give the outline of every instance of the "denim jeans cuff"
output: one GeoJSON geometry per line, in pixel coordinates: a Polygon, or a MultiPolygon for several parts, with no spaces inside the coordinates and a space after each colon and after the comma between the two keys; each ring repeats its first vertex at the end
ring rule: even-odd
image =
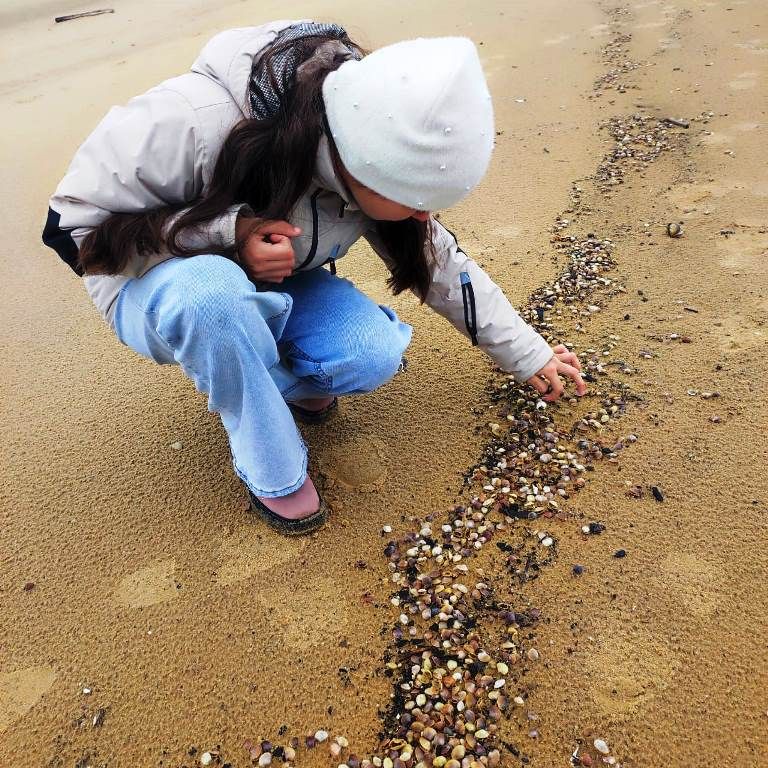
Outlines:
{"type": "Polygon", "coordinates": [[[302,453],[301,468],[298,479],[284,488],[279,490],[273,490],[269,491],[258,488],[254,483],[250,481],[247,474],[241,469],[233,455],[233,465],[236,473],[253,494],[260,497],[269,498],[285,496],[299,489],[303,484],[307,476],[308,462],[308,453],[306,447],[302,445],[302,453]]]}

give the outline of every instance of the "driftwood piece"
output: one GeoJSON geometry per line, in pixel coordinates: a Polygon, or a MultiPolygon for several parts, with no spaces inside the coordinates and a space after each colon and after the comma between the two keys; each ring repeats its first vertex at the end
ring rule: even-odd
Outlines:
{"type": "Polygon", "coordinates": [[[675,126],[685,128],[685,129],[689,128],[689,123],[687,120],[668,117],[662,118],[662,122],[675,126]]]}
{"type": "Polygon", "coordinates": [[[68,15],[54,17],[55,22],[58,23],[65,22],[71,20],[87,17],[105,14],[114,13],[114,9],[108,8],[110,9],[103,9],[90,11],[68,15]]]}

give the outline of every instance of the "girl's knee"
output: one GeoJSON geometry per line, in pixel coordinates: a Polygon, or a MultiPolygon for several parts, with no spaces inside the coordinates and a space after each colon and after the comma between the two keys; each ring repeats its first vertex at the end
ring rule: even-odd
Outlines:
{"type": "Polygon", "coordinates": [[[202,340],[208,336],[220,338],[222,332],[229,336],[241,335],[274,340],[281,332],[292,305],[291,297],[277,292],[259,292],[240,267],[222,256],[196,256],[178,261],[168,279],[156,296],[153,308],[164,331],[174,338],[193,334],[202,340]]]}
{"type": "Polygon", "coordinates": [[[227,302],[230,297],[245,289],[253,287],[240,267],[226,257],[211,255],[202,255],[179,260],[170,281],[169,288],[181,305],[204,306],[209,304],[216,305],[227,302]]]}
{"type": "Polygon", "coordinates": [[[412,334],[412,327],[400,322],[392,310],[382,308],[389,320],[373,324],[359,340],[360,345],[357,350],[351,350],[354,354],[355,370],[350,378],[355,380],[354,389],[358,391],[371,391],[383,385],[392,379],[401,368],[403,355],[410,342],[412,334]]]}

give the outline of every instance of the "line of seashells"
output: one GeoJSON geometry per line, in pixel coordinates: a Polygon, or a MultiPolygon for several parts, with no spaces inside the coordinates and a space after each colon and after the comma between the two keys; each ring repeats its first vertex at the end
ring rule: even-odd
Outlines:
{"type": "MultiPolygon", "coordinates": [[[[518,584],[534,577],[551,559],[557,540],[540,525],[551,517],[564,518],[563,502],[586,484],[586,475],[600,460],[616,461],[620,449],[637,438],[632,434],[606,447],[602,441],[613,421],[624,413],[627,399],[624,389],[610,381],[602,350],[586,349],[579,354],[586,377],[594,383],[600,376],[607,384],[591,394],[598,406],[569,427],[556,424],[551,407],[506,376],[490,393],[500,421],[489,423],[491,437],[482,463],[467,478],[475,492],[468,504],[455,506],[442,521],[429,514],[414,531],[388,541],[385,547],[393,590],[391,601],[399,613],[392,634],[393,646],[383,671],[394,679],[392,698],[384,719],[380,744],[374,756],[364,759],[349,751],[347,738],[320,730],[280,747],[267,742],[246,744],[252,764],[292,766],[301,747],[312,750],[324,742],[340,768],[492,768],[502,763],[502,750],[520,756],[521,748],[500,738],[500,721],[516,707],[526,717],[526,691],[519,681],[527,664],[540,659],[531,630],[539,615],[535,609],[516,608],[495,594],[508,591],[508,584],[497,590],[489,582],[498,578],[477,578],[485,572],[473,559],[492,541],[504,555],[503,572],[518,584]]],[[[611,240],[556,234],[553,245],[568,259],[558,278],[532,295],[524,314],[550,342],[566,336],[565,324],[575,333],[586,331],[585,320],[595,314],[596,303],[624,290],[608,273],[615,268],[611,240]]],[[[382,533],[388,537],[393,530],[387,525],[382,533]]]]}
{"type": "MultiPolygon", "coordinates": [[[[540,659],[531,628],[539,617],[536,609],[514,607],[497,595],[533,577],[551,560],[557,539],[544,527],[548,518],[566,519],[563,503],[586,483],[586,475],[601,461],[617,462],[620,450],[637,439],[633,433],[613,440],[613,421],[622,415],[633,396],[627,386],[608,375],[610,366],[630,375],[635,369],[612,356],[621,337],[610,333],[601,344],[578,351],[585,379],[596,386],[588,395],[597,406],[569,427],[555,423],[551,407],[506,376],[488,392],[498,411],[498,421],[489,422],[490,438],[483,461],[471,472],[468,482],[475,492],[468,504],[455,506],[446,516],[427,515],[416,530],[387,542],[384,550],[394,591],[391,600],[398,613],[392,633],[393,646],[385,664],[385,673],[393,678],[393,690],[376,754],[367,759],[350,752],[347,739],[322,729],[277,748],[269,742],[246,744],[253,763],[265,768],[273,763],[290,768],[302,747],[311,750],[324,743],[341,768],[493,768],[503,763],[502,750],[519,758],[523,749],[501,737],[499,723],[515,709],[534,720],[526,708],[526,690],[521,681],[527,665],[540,659]],[[505,554],[504,574],[512,579],[496,588],[477,562],[468,565],[491,541],[505,554]]],[[[610,273],[615,267],[612,241],[592,234],[577,236],[563,232],[571,222],[559,217],[551,243],[566,263],[557,279],[533,293],[522,315],[551,343],[587,332],[589,319],[601,312],[609,298],[626,290],[610,273]]],[[[638,114],[606,121],[616,146],[600,165],[595,178],[598,185],[618,184],[628,169],[648,164],[674,145],[664,122],[638,114]]],[[[595,740],[596,760],[619,767],[602,740],[595,740]]],[[[598,522],[583,527],[585,536],[603,529],[598,522]]],[[[574,186],[571,202],[578,207],[581,189],[574,186]]],[[[580,759],[585,766],[593,760],[586,751],[580,759]]],[[[706,123],[713,113],[704,113],[696,119],[706,123]]]]}
{"type": "MultiPolygon", "coordinates": [[[[526,664],[540,658],[529,629],[537,620],[536,610],[516,609],[498,597],[490,579],[475,578],[483,570],[470,562],[491,541],[505,554],[504,573],[521,584],[550,561],[556,538],[541,526],[548,518],[564,518],[563,502],[586,484],[586,476],[600,460],[616,461],[620,450],[637,438],[633,435],[603,444],[613,421],[624,413],[630,394],[609,377],[608,358],[619,339],[613,336],[600,349],[586,348],[579,353],[586,379],[597,384],[589,395],[597,406],[568,427],[555,423],[553,409],[506,375],[489,393],[500,421],[489,423],[490,439],[483,461],[467,478],[475,492],[468,504],[455,506],[442,522],[429,514],[414,531],[387,542],[384,550],[394,591],[391,599],[399,614],[392,634],[393,648],[383,670],[393,678],[393,692],[376,755],[366,759],[350,752],[346,738],[321,730],[279,748],[268,742],[247,745],[252,762],[264,768],[273,763],[292,766],[301,747],[312,749],[325,742],[341,768],[494,768],[502,762],[502,749],[519,756],[521,748],[500,739],[500,721],[516,707],[526,716],[525,690],[517,686],[526,664]],[[508,543],[523,520],[537,528],[525,530],[527,552],[508,543]]],[[[625,288],[609,274],[614,269],[613,242],[590,234],[583,237],[558,232],[551,239],[566,263],[558,278],[532,295],[523,314],[550,342],[587,331],[587,324],[607,300],[625,288]]]]}

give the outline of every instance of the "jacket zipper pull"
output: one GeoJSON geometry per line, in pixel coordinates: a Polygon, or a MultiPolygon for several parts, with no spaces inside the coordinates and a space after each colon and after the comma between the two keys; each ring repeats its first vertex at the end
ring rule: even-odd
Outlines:
{"type": "Polygon", "coordinates": [[[330,266],[330,272],[332,275],[336,275],[336,266],[335,261],[337,256],[340,249],[340,244],[336,244],[332,249],[331,254],[329,258],[330,266]]]}
{"type": "Polygon", "coordinates": [[[461,272],[460,277],[464,310],[464,316],[465,324],[473,346],[478,346],[477,329],[476,309],[474,292],[470,277],[468,272],[461,272]]]}

